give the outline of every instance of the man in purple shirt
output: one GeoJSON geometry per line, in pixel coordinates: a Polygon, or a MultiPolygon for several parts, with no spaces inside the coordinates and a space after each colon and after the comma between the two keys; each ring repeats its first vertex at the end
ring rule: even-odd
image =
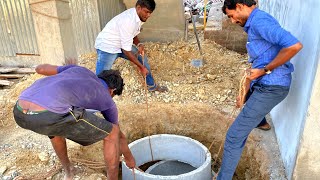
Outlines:
{"type": "Polygon", "coordinates": [[[36,73],[49,76],[38,80],[25,90],[21,94],[13,110],[15,119],[18,125],[23,128],[28,129],[41,134],[49,136],[54,149],[61,162],[65,171],[65,180],[73,179],[74,171],[67,154],[66,138],[85,146],[103,140],[104,146],[103,152],[107,170],[108,179],[113,180],[118,179],[119,163],[119,156],[123,153],[127,165],[131,168],[135,168],[135,161],[128,147],[127,141],[125,136],[121,131],[118,124],[118,113],[117,108],[112,98],[115,95],[121,95],[123,90],[124,83],[119,71],[111,70],[101,72],[98,76],[86,68],[74,65],[58,66],[44,64],[36,67],[36,73]],[[99,110],[102,114],[104,118],[100,118],[92,113],[88,113],[85,109],[92,109],[99,110]]]}
{"type": "Polygon", "coordinates": [[[248,33],[248,37],[247,48],[249,56],[249,63],[252,63],[251,67],[247,72],[247,79],[251,82],[246,89],[249,91],[247,95],[247,100],[240,113],[228,130],[225,142],[221,168],[217,178],[219,180],[231,180],[235,171],[241,156],[243,148],[250,133],[256,126],[267,125],[265,117],[270,111],[288,95],[291,82],[291,74],[294,69],[289,60],[298,53],[302,48],[302,44],[290,33],[281,27],[275,18],[267,13],[256,8],[256,4],[255,0],[225,0],[222,9],[225,14],[230,18],[232,22],[237,24],[244,28],[244,31],[248,33]]]}

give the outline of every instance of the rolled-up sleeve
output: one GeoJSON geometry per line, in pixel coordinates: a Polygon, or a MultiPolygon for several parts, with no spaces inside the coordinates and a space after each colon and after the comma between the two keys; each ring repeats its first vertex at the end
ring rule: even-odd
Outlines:
{"type": "Polygon", "coordinates": [[[268,41],[273,44],[281,46],[282,48],[286,48],[291,46],[299,42],[296,37],[295,37],[289,32],[282,28],[278,22],[274,19],[270,17],[266,18],[264,18],[260,20],[256,20],[257,23],[252,24],[252,27],[257,34],[258,34],[264,39],[268,41]]]}
{"type": "Polygon", "coordinates": [[[113,124],[118,124],[118,111],[116,106],[115,104],[110,108],[106,110],[102,111],[101,112],[101,113],[105,119],[113,124]]]}

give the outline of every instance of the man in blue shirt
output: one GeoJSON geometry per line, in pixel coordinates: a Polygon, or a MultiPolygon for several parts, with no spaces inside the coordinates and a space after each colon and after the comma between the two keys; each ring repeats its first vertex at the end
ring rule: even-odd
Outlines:
{"type": "Polygon", "coordinates": [[[119,163],[119,157],[122,153],[129,168],[135,168],[135,161],[128,147],[126,137],[121,131],[118,124],[118,110],[112,98],[115,95],[121,95],[123,90],[124,83],[119,71],[111,70],[103,71],[97,76],[88,69],[76,65],[58,66],[45,64],[37,66],[36,73],[48,76],[38,80],[21,93],[13,111],[15,120],[20,127],[31,130],[37,133],[49,136],[54,149],[65,171],[65,175],[64,180],[73,180],[74,172],[67,154],[66,138],[85,146],[99,141],[103,141],[103,149],[104,159],[106,163],[108,179],[113,180],[118,179],[119,163]],[[99,110],[105,118],[100,118],[92,113],[88,113],[85,109],[92,109],[99,110]]]}
{"type": "Polygon", "coordinates": [[[248,89],[247,100],[243,108],[238,116],[230,127],[227,133],[225,142],[221,168],[218,175],[218,180],[231,180],[238,164],[247,138],[251,131],[261,123],[266,123],[265,116],[279,103],[288,95],[291,82],[291,74],[294,69],[289,60],[298,53],[302,48],[302,44],[293,36],[281,27],[275,18],[265,12],[258,9],[254,0],[225,0],[224,5],[222,8],[223,12],[230,18],[232,22],[237,24],[244,28],[244,31],[248,33],[247,51],[250,57],[251,68],[247,72],[247,79],[250,81],[248,89]]]}

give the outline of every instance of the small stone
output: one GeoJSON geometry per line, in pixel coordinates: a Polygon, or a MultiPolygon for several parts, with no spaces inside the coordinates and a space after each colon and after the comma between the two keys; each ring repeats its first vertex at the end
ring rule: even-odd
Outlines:
{"type": "Polygon", "coordinates": [[[6,170],[7,170],[7,166],[1,166],[0,169],[0,176],[3,175],[6,170]]]}
{"type": "Polygon", "coordinates": [[[32,149],[33,148],[33,144],[32,143],[28,143],[30,144],[27,144],[26,148],[28,149],[32,149]]]}
{"type": "Polygon", "coordinates": [[[49,154],[46,152],[42,152],[38,154],[39,159],[43,162],[48,162],[49,160],[49,154]]]}
{"type": "Polygon", "coordinates": [[[16,170],[14,170],[11,174],[11,178],[13,179],[18,176],[19,176],[19,172],[16,170]]]}
{"type": "Polygon", "coordinates": [[[220,102],[224,102],[227,98],[228,97],[224,96],[220,98],[220,102]]]}
{"type": "Polygon", "coordinates": [[[4,176],[3,175],[2,180],[12,180],[11,176],[4,176]]]}
{"type": "Polygon", "coordinates": [[[106,177],[102,174],[95,173],[93,174],[92,174],[88,177],[85,179],[90,180],[102,180],[102,177],[106,177]]]}
{"type": "Polygon", "coordinates": [[[168,99],[164,99],[164,102],[169,103],[171,101],[168,99]]]}

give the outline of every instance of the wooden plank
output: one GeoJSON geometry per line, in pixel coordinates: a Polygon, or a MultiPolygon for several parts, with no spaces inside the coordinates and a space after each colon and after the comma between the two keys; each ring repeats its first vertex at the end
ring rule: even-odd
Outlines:
{"type": "Polygon", "coordinates": [[[10,85],[14,84],[14,82],[6,80],[0,80],[0,85],[3,86],[12,86],[10,85]]]}
{"type": "Polygon", "coordinates": [[[18,69],[13,71],[13,73],[22,74],[31,74],[36,73],[35,70],[35,68],[18,68],[18,69]]]}
{"type": "Polygon", "coordinates": [[[0,74],[0,78],[12,79],[21,78],[25,76],[25,74],[0,74]]]}
{"type": "Polygon", "coordinates": [[[0,73],[7,73],[15,71],[19,69],[18,67],[0,67],[0,73]]]}

